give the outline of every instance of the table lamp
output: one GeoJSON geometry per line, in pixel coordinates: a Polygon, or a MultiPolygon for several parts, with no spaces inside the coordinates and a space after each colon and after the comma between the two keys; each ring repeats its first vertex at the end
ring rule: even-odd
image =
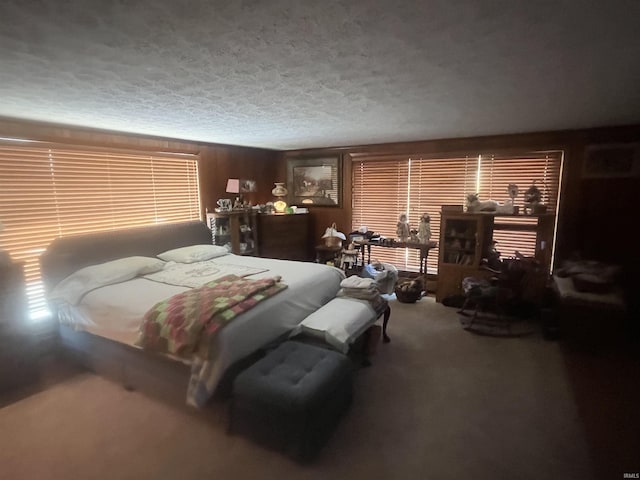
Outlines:
{"type": "MultiPolygon", "coordinates": [[[[240,190],[240,179],[233,179],[231,178],[227,180],[226,192],[229,193],[237,194],[236,203],[241,205],[243,203],[243,199],[242,194],[240,190]]],[[[235,208],[235,203],[234,206],[235,208]]]]}

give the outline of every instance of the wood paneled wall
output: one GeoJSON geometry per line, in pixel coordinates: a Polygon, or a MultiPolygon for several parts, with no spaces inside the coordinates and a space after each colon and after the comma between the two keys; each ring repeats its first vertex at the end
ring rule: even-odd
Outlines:
{"type": "MultiPolygon", "coordinates": [[[[583,179],[581,174],[586,146],[591,145],[640,141],[640,125],[628,126],[521,134],[411,142],[319,149],[301,150],[282,152],[280,156],[280,171],[285,172],[287,160],[291,158],[339,153],[343,156],[343,204],[341,208],[321,207],[312,207],[315,227],[315,238],[319,240],[325,228],[333,222],[345,233],[351,231],[351,190],[352,156],[365,154],[376,155],[399,154],[408,156],[465,153],[495,153],[512,151],[549,150],[564,150],[565,157],[556,246],[556,262],[575,252],[591,258],[628,264],[630,254],[628,250],[620,248],[621,237],[617,234],[632,229],[638,220],[636,205],[640,184],[640,177],[609,179],[583,179]]],[[[636,262],[639,255],[633,254],[636,262]]]]}
{"type": "Polygon", "coordinates": [[[199,171],[202,206],[210,211],[214,209],[219,198],[235,198],[235,194],[226,193],[226,183],[229,178],[243,178],[255,180],[258,191],[244,194],[246,200],[254,204],[265,203],[273,198],[271,192],[277,179],[275,169],[277,162],[277,152],[268,150],[244,147],[220,146],[203,146],[200,155],[199,171]]]}

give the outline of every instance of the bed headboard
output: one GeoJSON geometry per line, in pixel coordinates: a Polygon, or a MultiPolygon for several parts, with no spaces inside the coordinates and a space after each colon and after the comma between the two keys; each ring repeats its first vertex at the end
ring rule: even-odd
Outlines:
{"type": "Polygon", "coordinates": [[[41,271],[46,291],[50,291],[58,283],[72,273],[84,267],[105,262],[119,258],[136,255],[154,257],[158,254],[170,249],[197,244],[208,244],[212,242],[211,232],[203,221],[190,221],[177,223],[163,224],[79,235],[58,237],[51,242],[40,258],[41,271]]]}

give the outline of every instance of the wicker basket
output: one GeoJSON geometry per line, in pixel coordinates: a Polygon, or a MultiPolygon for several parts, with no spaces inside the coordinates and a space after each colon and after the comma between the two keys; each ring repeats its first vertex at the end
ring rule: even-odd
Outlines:
{"type": "Polygon", "coordinates": [[[338,247],[342,245],[342,240],[338,237],[331,236],[329,237],[325,237],[325,246],[332,247],[338,247]]]}
{"type": "Polygon", "coordinates": [[[418,280],[402,280],[397,283],[394,289],[395,294],[398,301],[404,303],[414,303],[421,298],[422,294],[422,282],[418,280]]]}
{"type": "MultiPolygon", "coordinates": [[[[330,247],[337,247],[342,246],[342,240],[339,236],[331,235],[332,236],[328,236],[324,237],[325,245],[325,246],[330,247]]],[[[335,223],[331,224],[333,225],[326,231],[337,232],[337,228],[335,223]]]]}

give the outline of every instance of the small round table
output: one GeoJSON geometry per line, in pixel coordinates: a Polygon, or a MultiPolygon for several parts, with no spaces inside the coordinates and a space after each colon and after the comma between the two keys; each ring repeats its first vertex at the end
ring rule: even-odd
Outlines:
{"type": "Polygon", "coordinates": [[[318,245],[315,247],[316,253],[316,263],[320,263],[325,264],[329,261],[333,262],[333,264],[337,266],[339,263],[342,250],[342,246],[336,246],[318,245]]]}

